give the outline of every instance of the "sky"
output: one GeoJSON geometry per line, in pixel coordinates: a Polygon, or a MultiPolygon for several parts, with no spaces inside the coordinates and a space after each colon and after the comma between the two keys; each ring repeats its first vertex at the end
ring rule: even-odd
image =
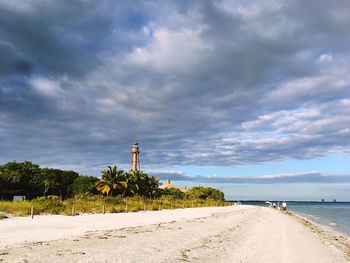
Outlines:
{"type": "Polygon", "coordinates": [[[280,198],[319,199],[324,196],[350,201],[350,2],[337,0],[283,1],[278,0],[194,1],[142,1],[84,0],[68,1],[28,0],[24,1],[0,0],[0,163],[28,160],[45,166],[75,170],[86,175],[99,175],[99,170],[116,163],[122,169],[129,169],[131,141],[138,138],[141,149],[141,168],[163,179],[169,178],[184,182],[218,185],[232,198],[248,199],[273,197],[273,189],[278,189],[280,198]]]}

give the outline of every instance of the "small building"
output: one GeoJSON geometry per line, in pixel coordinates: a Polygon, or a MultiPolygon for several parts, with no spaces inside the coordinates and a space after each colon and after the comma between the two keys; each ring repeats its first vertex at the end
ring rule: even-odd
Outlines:
{"type": "Polygon", "coordinates": [[[21,201],[25,200],[28,193],[27,192],[27,191],[20,189],[11,189],[13,190],[7,189],[9,190],[1,190],[0,193],[0,200],[17,201],[21,201]]]}
{"type": "Polygon", "coordinates": [[[171,183],[170,179],[167,179],[165,183],[159,187],[162,189],[177,189],[181,191],[181,192],[185,192],[188,191],[188,190],[186,186],[184,187],[177,186],[171,183]]]}

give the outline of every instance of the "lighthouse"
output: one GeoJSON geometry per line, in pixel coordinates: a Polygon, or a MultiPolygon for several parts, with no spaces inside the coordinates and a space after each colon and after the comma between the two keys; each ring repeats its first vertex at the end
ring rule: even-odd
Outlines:
{"type": "Polygon", "coordinates": [[[131,170],[134,171],[138,171],[140,167],[139,160],[139,152],[140,154],[139,147],[139,142],[136,140],[134,140],[133,143],[131,150],[131,170]]]}

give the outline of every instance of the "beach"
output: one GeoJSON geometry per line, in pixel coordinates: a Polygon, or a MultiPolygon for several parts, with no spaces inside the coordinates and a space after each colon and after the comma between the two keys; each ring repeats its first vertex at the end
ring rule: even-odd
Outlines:
{"type": "Polygon", "coordinates": [[[129,213],[82,215],[73,217],[65,216],[37,216],[32,219],[28,217],[22,218],[11,218],[0,221],[0,262],[248,262],[299,262],[315,262],[319,263],[334,262],[350,262],[350,243],[348,237],[317,225],[304,218],[265,207],[238,205],[237,206],[221,207],[195,208],[129,213]]]}

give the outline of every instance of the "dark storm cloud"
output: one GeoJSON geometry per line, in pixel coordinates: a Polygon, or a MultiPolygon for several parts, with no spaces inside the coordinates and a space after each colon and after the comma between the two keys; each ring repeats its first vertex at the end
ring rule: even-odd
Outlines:
{"type": "Polygon", "coordinates": [[[4,43],[0,43],[0,62],[1,60],[0,69],[0,78],[2,74],[3,75],[20,74],[27,75],[31,73],[33,66],[30,61],[27,60],[16,54],[15,53],[15,52],[11,46],[4,43]]]}
{"type": "Polygon", "coordinates": [[[111,30],[111,24],[110,17],[104,16],[104,12],[109,10],[107,6],[84,1],[61,1],[57,2],[45,1],[30,1],[23,3],[12,1],[2,1],[0,8],[0,39],[11,46],[16,53],[25,55],[36,66],[36,70],[52,75],[66,74],[71,75],[82,74],[95,67],[98,62],[96,52],[106,37],[107,32],[111,30]]]}
{"type": "Polygon", "coordinates": [[[5,0],[0,2],[0,33],[1,45],[8,45],[12,51],[27,57],[29,61],[35,65],[37,71],[56,76],[63,74],[71,76],[84,76],[90,71],[96,68],[104,57],[100,53],[111,53],[132,48],[133,41],[137,42],[137,38],[132,36],[132,31],[139,29],[147,19],[147,5],[143,4],[137,5],[127,3],[123,4],[115,1],[104,1],[98,2],[77,0],[79,1],[38,1],[34,0],[24,3],[16,1],[9,1],[5,0]],[[143,9],[146,13],[142,13],[138,8],[143,9]]]}
{"type": "Polygon", "coordinates": [[[290,159],[311,159],[332,153],[349,154],[350,80],[349,76],[350,34],[348,29],[350,5],[345,1],[223,1],[200,2],[186,1],[179,2],[165,1],[28,1],[24,3],[1,0],[0,6],[0,115],[1,161],[28,159],[47,165],[75,168],[85,173],[94,173],[106,164],[117,163],[128,166],[130,141],[135,138],[141,139],[143,168],[184,164],[205,165],[236,165],[278,161],[290,159]]]}

